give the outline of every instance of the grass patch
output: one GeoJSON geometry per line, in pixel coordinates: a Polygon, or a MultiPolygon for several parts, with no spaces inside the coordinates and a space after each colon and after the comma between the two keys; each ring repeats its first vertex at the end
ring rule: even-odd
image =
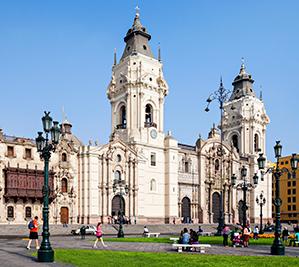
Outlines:
{"type": "MultiPolygon", "coordinates": [[[[170,240],[169,241],[169,237],[149,238],[139,237],[128,237],[124,238],[104,238],[104,241],[115,242],[131,242],[152,243],[168,243],[170,244],[174,242],[170,240]]],[[[223,237],[221,236],[201,236],[199,239],[201,243],[214,245],[217,244],[222,244],[223,242],[223,237]]],[[[273,242],[273,238],[260,238],[257,240],[255,240],[251,238],[250,241],[250,245],[271,245],[273,242]]],[[[231,242],[228,243],[231,245],[231,242]]]]}
{"type": "Polygon", "coordinates": [[[78,267],[84,267],[103,266],[107,267],[116,266],[130,266],[134,267],[143,266],[161,266],[165,267],[182,266],[203,266],[212,267],[217,266],[221,267],[228,266],[234,267],[273,266],[277,267],[290,266],[298,266],[298,258],[271,256],[264,257],[244,256],[234,256],[212,255],[188,254],[160,253],[136,252],[106,251],[93,250],[57,249],[55,251],[55,257],[56,261],[67,264],[71,264],[78,267]]]}

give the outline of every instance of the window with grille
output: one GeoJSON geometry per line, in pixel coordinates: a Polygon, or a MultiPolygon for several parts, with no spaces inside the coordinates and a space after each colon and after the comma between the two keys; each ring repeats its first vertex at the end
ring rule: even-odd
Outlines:
{"type": "Polygon", "coordinates": [[[27,218],[31,218],[32,217],[31,208],[32,207],[26,207],[25,210],[25,217],[27,218]]]}
{"type": "Polygon", "coordinates": [[[10,206],[8,207],[7,208],[7,217],[10,218],[14,218],[14,207],[10,206]]]}

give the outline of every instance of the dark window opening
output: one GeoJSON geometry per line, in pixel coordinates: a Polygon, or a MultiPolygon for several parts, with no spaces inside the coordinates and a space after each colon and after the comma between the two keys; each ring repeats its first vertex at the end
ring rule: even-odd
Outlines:
{"type": "Polygon", "coordinates": [[[156,166],[156,153],[151,153],[151,166],[156,166]]]}
{"type": "Polygon", "coordinates": [[[25,217],[27,218],[31,218],[32,217],[31,208],[32,207],[26,207],[25,210],[25,217]]]}
{"type": "Polygon", "coordinates": [[[257,152],[259,151],[259,139],[258,134],[255,134],[254,137],[254,151],[257,152]]]}
{"type": "Polygon", "coordinates": [[[62,161],[65,162],[67,161],[67,154],[66,153],[62,153],[62,161]]]}
{"type": "Polygon", "coordinates": [[[234,147],[236,148],[237,152],[239,152],[239,144],[238,137],[236,134],[232,136],[232,142],[234,147]]]}
{"type": "Polygon", "coordinates": [[[12,146],[8,146],[7,149],[7,156],[10,157],[14,157],[14,147],[12,146]]]}
{"type": "Polygon", "coordinates": [[[31,149],[29,148],[25,148],[25,159],[31,159],[32,157],[31,149]]]}
{"type": "Polygon", "coordinates": [[[146,50],[147,50],[147,48],[144,44],[143,46],[143,49],[146,50]]]}
{"type": "Polygon", "coordinates": [[[7,208],[7,218],[14,218],[14,207],[10,206],[7,208]]]}
{"type": "Polygon", "coordinates": [[[65,178],[64,177],[61,181],[61,192],[63,193],[67,193],[67,186],[68,188],[67,183],[67,179],[65,178]]]}
{"type": "Polygon", "coordinates": [[[215,170],[218,171],[219,171],[219,159],[216,159],[215,162],[215,170]]]}

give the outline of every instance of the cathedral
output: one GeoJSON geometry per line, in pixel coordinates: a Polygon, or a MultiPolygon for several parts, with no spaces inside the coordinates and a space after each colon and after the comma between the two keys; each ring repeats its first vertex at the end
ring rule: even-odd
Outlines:
{"type": "MultiPolygon", "coordinates": [[[[121,211],[131,222],[160,224],[169,223],[217,223],[222,212],[226,223],[242,223],[243,192],[232,185],[231,178],[235,174],[238,183],[242,183],[241,170],[243,166],[247,169],[247,181],[253,184],[253,177],[258,174],[258,185],[247,192],[247,218],[252,223],[259,222],[260,209],[255,199],[262,191],[267,201],[264,210],[264,221],[272,220],[272,175],[261,176],[258,170],[257,161],[259,150],[265,154],[266,127],[269,122],[262,99],[256,97],[253,87],[254,79],[247,73],[243,62],[234,82],[231,95],[223,105],[223,112],[221,127],[212,127],[206,139],[199,137],[194,145],[183,144],[177,141],[170,132],[164,133],[164,101],[170,90],[163,74],[163,66],[159,55],[156,59],[151,50],[150,43],[151,35],[141,23],[138,11],[132,26],[126,34],[124,51],[119,61],[114,57],[111,79],[107,89],[107,96],[111,105],[111,132],[109,141],[106,145],[92,144],[85,145],[72,134],[72,124],[65,118],[61,125],[61,138],[55,153],[52,153],[50,164],[50,224],[71,223],[87,223],[94,224],[99,221],[108,222],[121,211]]],[[[42,217],[43,162],[38,154],[34,140],[5,135],[0,129],[0,224],[24,224],[34,216],[42,217]]]]}

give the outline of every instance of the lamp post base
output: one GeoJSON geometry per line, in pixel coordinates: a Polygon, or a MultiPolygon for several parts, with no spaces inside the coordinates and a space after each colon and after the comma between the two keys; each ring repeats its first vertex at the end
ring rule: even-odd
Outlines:
{"type": "Polygon", "coordinates": [[[280,244],[276,245],[278,244],[273,244],[271,247],[271,255],[285,255],[285,249],[284,245],[280,244]]]}
{"type": "Polygon", "coordinates": [[[38,252],[38,256],[37,258],[39,262],[53,262],[54,260],[54,251],[52,249],[42,250],[44,249],[39,249],[38,252]]]}

